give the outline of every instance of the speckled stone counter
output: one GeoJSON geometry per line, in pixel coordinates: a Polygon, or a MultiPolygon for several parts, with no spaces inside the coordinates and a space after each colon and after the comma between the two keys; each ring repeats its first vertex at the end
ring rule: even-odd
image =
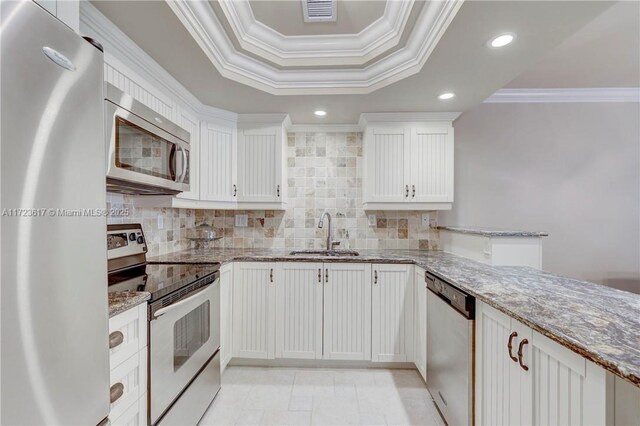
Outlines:
{"type": "Polygon", "coordinates": [[[109,293],[108,305],[109,309],[109,318],[126,311],[150,299],[150,292],[116,292],[114,293],[109,293]]]}
{"type": "Polygon", "coordinates": [[[149,262],[190,263],[202,263],[240,261],[270,261],[401,263],[415,264],[461,289],[608,370],[640,387],[640,295],[622,291],[599,285],[563,277],[526,267],[500,267],[487,265],[439,251],[391,250],[359,250],[360,257],[332,257],[312,255],[289,255],[289,250],[275,249],[210,249],[206,250],[188,250],[150,258],[149,262]]]}
{"type": "Polygon", "coordinates": [[[528,231],[523,231],[503,229],[486,228],[476,227],[445,226],[444,226],[438,226],[437,229],[460,233],[486,236],[501,237],[541,237],[548,236],[548,234],[544,232],[528,231]]]}

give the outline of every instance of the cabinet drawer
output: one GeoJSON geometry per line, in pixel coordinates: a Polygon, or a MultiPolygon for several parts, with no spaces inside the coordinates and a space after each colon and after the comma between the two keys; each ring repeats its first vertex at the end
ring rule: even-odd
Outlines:
{"type": "Polygon", "coordinates": [[[135,402],[128,408],[116,419],[111,421],[112,426],[147,426],[147,394],[145,393],[135,402]]]}
{"type": "Polygon", "coordinates": [[[111,370],[110,377],[110,385],[115,401],[111,403],[110,418],[117,419],[136,401],[147,391],[147,355],[146,348],[123,362],[115,368],[111,370]]]}
{"type": "Polygon", "coordinates": [[[113,369],[145,347],[147,346],[147,304],[143,303],[135,307],[109,319],[110,363],[110,368],[113,369]]]}

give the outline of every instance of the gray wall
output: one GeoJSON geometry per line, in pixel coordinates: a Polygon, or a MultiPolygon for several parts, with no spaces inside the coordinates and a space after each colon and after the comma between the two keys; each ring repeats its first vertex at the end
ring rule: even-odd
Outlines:
{"type": "Polygon", "coordinates": [[[455,203],[452,211],[439,213],[439,224],[488,226],[547,231],[551,235],[543,240],[543,269],[556,273],[640,293],[640,103],[548,103],[544,104],[484,104],[460,116],[455,122],[455,203]]]}

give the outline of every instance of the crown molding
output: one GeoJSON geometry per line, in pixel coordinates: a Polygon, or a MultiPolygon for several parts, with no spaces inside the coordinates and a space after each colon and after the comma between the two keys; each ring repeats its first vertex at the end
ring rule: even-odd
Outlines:
{"type": "Polygon", "coordinates": [[[359,118],[358,127],[363,131],[367,125],[375,123],[396,123],[419,122],[452,122],[460,116],[461,112],[410,112],[404,113],[362,113],[359,118]]]}
{"type": "Polygon", "coordinates": [[[550,88],[548,89],[501,89],[497,91],[485,100],[484,103],[552,103],[609,102],[632,102],[636,103],[640,102],[640,88],[550,88]]]}
{"type": "Polygon", "coordinates": [[[167,94],[181,105],[187,108],[200,117],[223,125],[235,127],[237,120],[236,113],[209,106],[202,103],[132,40],[88,1],[80,1],[80,17],[81,33],[92,36],[104,46],[105,62],[114,62],[118,64],[125,64],[143,79],[159,89],[162,93],[167,94]]]}
{"type": "Polygon", "coordinates": [[[363,69],[313,69],[281,70],[236,50],[209,3],[202,1],[175,0],[167,3],[219,71],[222,76],[275,95],[334,94],[366,94],[419,72],[462,4],[463,0],[449,0],[429,2],[424,5],[405,46],[363,69]]]}
{"type": "Polygon", "coordinates": [[[361,66],[399,44],[414,4],[414,0],[387,2],[383,16],[378,19],[357,34],[315,35],[285,36],[255,19],[250,3],[246,0],[221,0],[219,4],[239,44],[243,50],[250,52],[282,67],[301,66],[329,66],[344,65],[361,66]]]}
{"type": "Polygon", "coordinates": [[[290,133],[347,133],[360,132],[362,131],[361,127],[357,124],[293,124],[289,130],[290,133]]]}

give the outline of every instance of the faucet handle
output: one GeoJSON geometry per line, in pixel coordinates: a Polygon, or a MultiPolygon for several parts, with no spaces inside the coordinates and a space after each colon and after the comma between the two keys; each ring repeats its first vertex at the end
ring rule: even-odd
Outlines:
{"type": "Polygon", "coordinates": [[[339,241],[332,241],[331,243],[331,247],[332,249],[336,246],[340,245],[342,243],[339,241]]]}

